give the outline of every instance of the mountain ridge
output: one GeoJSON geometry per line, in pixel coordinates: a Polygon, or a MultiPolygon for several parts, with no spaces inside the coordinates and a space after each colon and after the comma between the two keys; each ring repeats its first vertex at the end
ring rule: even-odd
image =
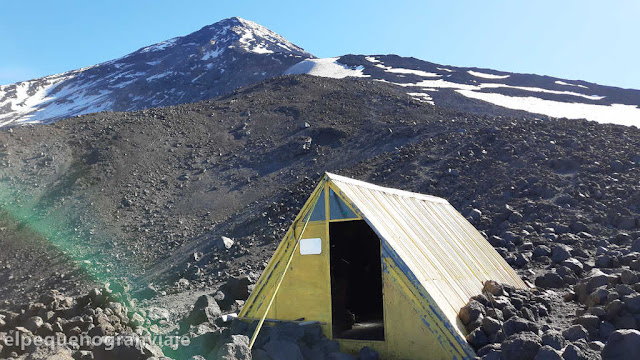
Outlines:
{"type": "Polygon", "coordinates": [[[45,123],[82,114],[104,111],[126,111],[198,101],[224,94],[234,89],[280,74],[287,68],[302,59],[313,56],[301,48],[261,25],[239,18],[229,18],[204,27],[188,35],[177,37],[144,47],[122,57],[91,66],[41,78],[0,86],[0,126],[36,122],[45,123]]]}
{"type": "Polygon", "coordinates": [[[429,62],[415,58],[396,55],[346,55],[330,58],[318,58],[269,29],[254,22],[237,17],[231,17],[203,27],[195,32],[143,47],[125,56],[88,67],[12,84],[0,86],[0,127],[32,123],[47,123],[79,115],[104,111],[130,111],[195,102],[227,94],[236,89],[284,74],[302,74],[336,78],[355,77],[391,83],[416,99],[437,106],[485,114],[512,113],[517,111],[545,118],[585,119],[605,123],[640,126],[640,90],[616,88],[578,80],[570,80],[535,74],[524,74],[474,67],[460,67],[429,62]]]}

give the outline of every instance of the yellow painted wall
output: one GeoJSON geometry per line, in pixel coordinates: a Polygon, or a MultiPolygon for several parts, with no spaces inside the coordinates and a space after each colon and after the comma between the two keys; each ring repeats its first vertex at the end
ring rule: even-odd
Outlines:
{"type": "MultiPolygon", "coordinates": [[[[322,326],[326,333],[330,333],[329,328],[331,321],[331,285],[330,281],[329,244],[326,240],[326,225],[325,221],[309,222],[302,238],[322,238],[322,253],[317,255],[303,255],[297,250],[290,267],[283,281],[282,286],[276,297],[271,316],[278,319],[293,320],[301,318],[323,322],[328,325],[322,326]]],[[[301,230],[302,224],[297,232],[301,230]]]]}
{"type": "Polygon", "coordinates": [[[415,297],[407,286],[411,283],[388,258],[386,258],[383,275],[384,316],[385,320],[385,341],[339,340],[341,351],[357,354],[363,346],[368,346],[377,351],[383,359],[428,359],[432,360],[449,359],[465,359],[464,350],[458,345],[452,335],[444,327],[441,321],[432,313],[428,310],[430,305],[427,299],[415,297]]]}

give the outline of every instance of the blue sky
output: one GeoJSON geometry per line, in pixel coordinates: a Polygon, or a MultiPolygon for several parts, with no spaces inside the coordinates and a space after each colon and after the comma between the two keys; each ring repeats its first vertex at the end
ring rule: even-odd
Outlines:
{"type": "Polygon", "coordinates": [[[0,16],[0,85],[91,65],[122,56],[141,47],[173,37],[187,34],[224,18],[236,16],[257,22],[275,31],[320,58],[350,53],[363,54],[380,54],[393,53],[443,64],[481,67],[583,80],[621,87],[640,89],[640,49],[638,37],[640,33],[640,1],[617,1],[426,1],[252,1],[149,0],[71,1],[3,1],[0,16]]]}

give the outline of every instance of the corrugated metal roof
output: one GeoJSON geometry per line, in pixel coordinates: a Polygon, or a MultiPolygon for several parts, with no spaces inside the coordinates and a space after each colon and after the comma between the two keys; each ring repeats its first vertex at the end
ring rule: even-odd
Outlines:
{"type": "Polygon", "coordinates": [[[472,297],[481,293],[484,281],[493,280],[522,288],[527,287],[516,273],[484,238],[455,208],[442,198],[383,187],[333,174],[326,173],[331,182],[340,189],[345,196],[388,246],[393,249],[418,281],[431,296],[451,323],[455,325],[458,312],[472,297]]]}

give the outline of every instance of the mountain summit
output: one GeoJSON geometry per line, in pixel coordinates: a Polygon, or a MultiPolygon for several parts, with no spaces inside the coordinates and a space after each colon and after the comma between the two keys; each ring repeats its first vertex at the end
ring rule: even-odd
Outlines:
{"type": "Polygon", "coordinates": [[[174,38],[142,48],[123,57],[93,66],[32,80],[0,86],[0,126],[18,123],[46,123],[71,116],[102,111],[126,111],[191,102],[214,97],[231,91],[239,87],[281,74],[292,65],[313,56],[276,33],[254,22],[232,16],[188,35],[174,38]]]}
{"type": "Polygon", "coordinates": [[[640,90],[623,89],[586,82],[531,74],[521,74],[480,68],[443,65],[396,55],[347,55],[331,58],[316,58],[278,34],[256,23],[235,16],[205,27],[188,35],[171,39],[142,48],[121,58],[85,68],[0,87],[0,127],[31,123],[49,123],[73,116],[104,111],[129,111],[194,102],[226,94],[238,88],[276,76],[302,74],[335,78],[355,77],[370,81],[380,81],[393,84],[418,101],[462,111],[494,115],[523,116],[534,114],[542,118],[586,119],[604,123],[640,126],[640,90]]]}

